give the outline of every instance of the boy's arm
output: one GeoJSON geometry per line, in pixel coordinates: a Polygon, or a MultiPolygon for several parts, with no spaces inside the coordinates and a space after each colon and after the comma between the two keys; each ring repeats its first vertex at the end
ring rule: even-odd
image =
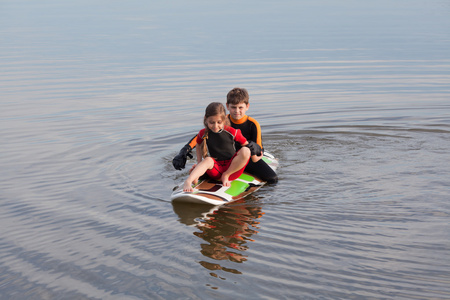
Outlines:
{"type": "Polygon", "coordinates": [[[249,148],[251,152],[251,155],[261,156],[262,154],[262,149],[258,144],[254,142],[249,140],[246,144],[243,144],[243,146],[245,146],[249,148]]]}
{"type": "Polygon", "coordinates": [[[176,170],[180,170],[185,168],[186,161],[188,156],[191,158],[193,158],[191,151],[196,145],[197,144],[196,139],[197,135],[195,135],[179,152],[175,157],[174,157],[172,162],[174,167],[176,170]]]}
{"type": "Polygon", "coordinates": [[[244,147],[248,147],[250,149],[251,153],[251,157],[252,161],[256,163],[258,161],[262,158],[262,151],[259,145],[256,143],[250,140],[249,140],[241,145],[244,147]]]}
{"type": "Polygon", "coordinates": [[[260,124],[254,119],[254,118],[250,117],[247,119],[253,124],[251,132],[252,132],[252,136],[248,139],[252,141],[253,141],[261,147],[261,149],[263,149],[262,140],[262,136],[260,124]]]}
{"type": "Polygon", "coordinates": [[[251,153],[252,156],[256,155],[257,156],[261,156],[262,154],[262,150],[260,146],[258,144],[251,140],[244,137],[239,129],[237,129],[236,132],[235,140],[239,143],[244,147],[248,147],[250,149],[251,153]]]}

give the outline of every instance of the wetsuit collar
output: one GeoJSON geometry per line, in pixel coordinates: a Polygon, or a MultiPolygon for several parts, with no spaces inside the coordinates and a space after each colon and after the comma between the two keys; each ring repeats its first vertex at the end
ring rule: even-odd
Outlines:
{"type": "Polygon", "coordinates": [[[241,124],[245,122],[246,120],[247,122],[248,116],[246,115],[240,119],[238,120],[236,120],[229,115],[229,117],[232,123],[237,124],[241,124]]]}

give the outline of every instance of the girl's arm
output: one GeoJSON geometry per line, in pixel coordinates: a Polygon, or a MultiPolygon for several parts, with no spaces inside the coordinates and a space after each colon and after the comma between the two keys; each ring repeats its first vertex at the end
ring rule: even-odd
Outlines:
{"type": "Polygon", "coordinates": [[[203,157],[201,149],[200,148],[202,147],[196,147],[197,164],[194,164],[189,171],[189,174],[191,174],[191,173],[196,167],[203,159],[203,157]]]}
{"type": "Polygon", "coordinates": [[[194,170],[198,163],[199,163],[203,160],[201,142],[199,145],[199,139],[200,131],[199,134],[191,140],[191,142],[193,145],[195,141],[196,149],[197,164],[194,164],[189,171],[189,174],[194,170]]]}
{"type": "Polygon", "coordinates": [[[197,159],[197,163],[199,163],[203,160],[203,156],[202,149],[199,149],[202,147],[196,147],[196,153],[197,159]]]}
{"type": "MultiPolygon", "coordinates": [[[[262,152],[259,145],[256,143],[252,141],[250,141],[250,150],[254,149],[252,150],[253,154],[251,157],[253,162],[255,162],[259,161],[262,157],[262,152]],[[254,147],[258,147],[259,149],[259,151],[255,151],[258,150],[254,147]],[[255,154],[259,153],[260,155],[258,156],[255,154]]],[[[242,146],[246,146],[249,145],[249,141],[244,137],[239,129],[237,129],[236,132],[235,141],[239,142],[242,146]]]]}

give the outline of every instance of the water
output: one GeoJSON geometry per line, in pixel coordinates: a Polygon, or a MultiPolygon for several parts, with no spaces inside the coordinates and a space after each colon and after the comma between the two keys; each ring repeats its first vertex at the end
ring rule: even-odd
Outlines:
{"type": "Polygon", "coordinates": [[[209,2],[81,1],[74,2],[40,1],[0,1],[0,141],[0,221],[3,229],[0,236],[0,299],[439,299],[450,299],[450,172],[448,167],[450,142],[450,25],[448,1],[347,1],[209,2]],[[169,200],[172,188],[186,177],[187,171],[175,171],[170,164],[174,155],[201,127],[204,108],[211,101],[225,101],[225,94],[235,86],[248,88],[251,98],[249,114],[261,122],[265,147],[280,159],[279,184],[266,186],[246,199],[220,208],[174,205],[169,200]]]}

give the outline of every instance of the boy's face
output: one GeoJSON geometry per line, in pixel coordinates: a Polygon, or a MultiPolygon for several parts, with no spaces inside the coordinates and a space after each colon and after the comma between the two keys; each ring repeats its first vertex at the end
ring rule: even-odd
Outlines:
{"type": "Polygon", "coordinates": [[[241,103],[237,104],[227,104],[227,108],[230,113],[230,115],[233,119],[238,120],[245,116],[247,111],[249,108],[249,104],[241,103]]]}

